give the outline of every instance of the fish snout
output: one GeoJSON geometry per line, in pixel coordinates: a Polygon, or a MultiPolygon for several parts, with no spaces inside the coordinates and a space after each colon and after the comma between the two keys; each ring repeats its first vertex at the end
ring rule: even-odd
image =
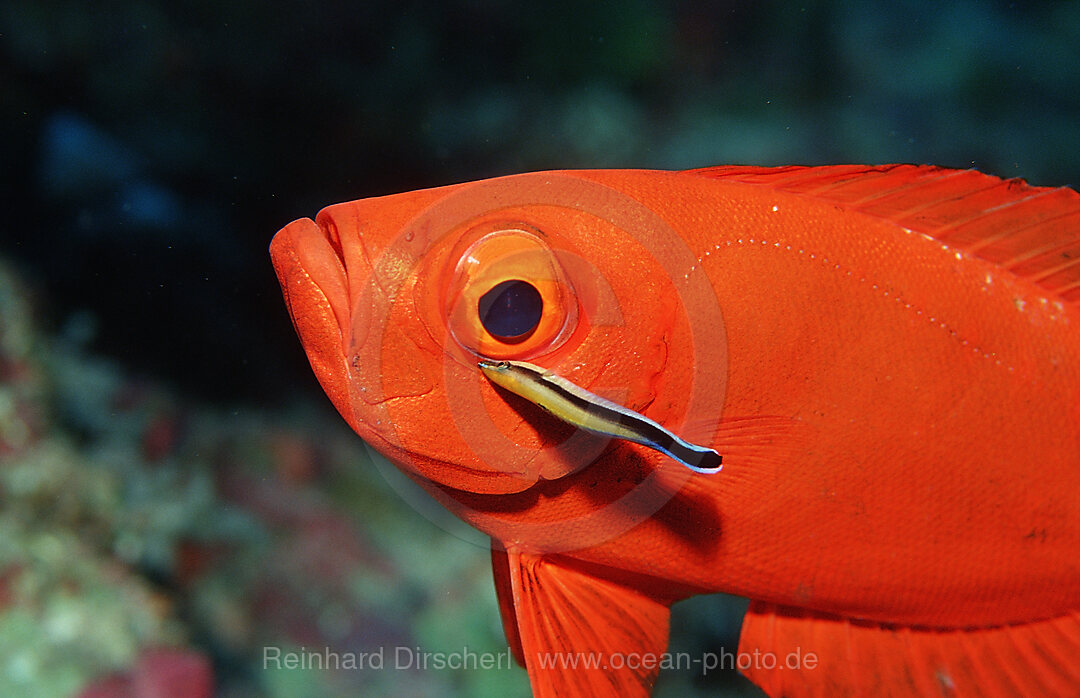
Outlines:
{"type": "Polygon", "coordinates": [[[340,413],[349,418],[349,372],[342,339],[342,328],[348,324],[349,312],[348,284],[341,258],[323,229],[310,219],[304,218],[289,223],[275,235],[270,246],[270,254],[292,323],[301,341],[317,379],[340,413]]]}

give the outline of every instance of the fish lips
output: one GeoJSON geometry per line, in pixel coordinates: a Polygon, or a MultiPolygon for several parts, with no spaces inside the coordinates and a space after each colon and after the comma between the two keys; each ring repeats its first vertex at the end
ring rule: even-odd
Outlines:
{"type": "Polygon", "coordinates": [[[350,378],[341,329],[348,326],[349,310],[348,282],[342,260],[325,231],[309,218],[301,218],[287,225],[274,236],[270,246],[270,255],[292,323],[301,341],[318,381],[337,409],[355,429],[359,426],[349,417],[352,413],[348,387],[350,378]]]}

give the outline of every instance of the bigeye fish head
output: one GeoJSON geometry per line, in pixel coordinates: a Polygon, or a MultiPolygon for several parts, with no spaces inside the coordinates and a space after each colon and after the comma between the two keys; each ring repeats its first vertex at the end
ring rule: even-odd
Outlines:
{"type": "Polygon", "coordinates": [[[557,479],[589,465],[608,447],[602,438],[571,429],[528,402],[495,388],[477,369],[478,359],[523,360],[552,370],[574,383],[660,421],[684,416],[691,385],[690,325],[666,239],[675,233],[652,230],[666,224],[639,201],[581,173],[536,173],[327,206],[315,219],[297,219],[277,233],[269,248],[289,312],[317,378],[339,412],[361,437],[408,473],[449,487],[479,493],[520,492],[542,479],[557,479]]]}

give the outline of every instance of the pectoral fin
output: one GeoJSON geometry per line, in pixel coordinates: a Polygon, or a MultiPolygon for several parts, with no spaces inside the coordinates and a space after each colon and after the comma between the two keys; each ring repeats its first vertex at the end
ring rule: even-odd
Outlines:
{"type": "Polygon", "coordinates": [[[941,630],[879,625],[754,602],[746,614],[739,647],[743,673],[771,696],[936,696],[963,697],[1080,696],[1080,667],[1075,660],[1080,654],[1080,613],[1072,612],[1060,617],[1019,625],[957,630],[941,630]]]}
{"type": "Polygon", "coordinates": [[[669,611],[667,604],[631,589],[570,567],[557,557],[502,550],[495,544],[492,551],[494,575],[506,636],[516,659],[527,668],[534,697],[538,698],[605,695],[647,696],[658,674],[660,657],[667,647],[669,611]]]}

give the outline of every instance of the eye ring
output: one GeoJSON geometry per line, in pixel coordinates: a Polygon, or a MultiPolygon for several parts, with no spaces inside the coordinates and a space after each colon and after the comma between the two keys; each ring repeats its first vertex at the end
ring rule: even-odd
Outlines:
{"type": "Polygon", "coordinates": [[[474,227],[461,238],[453,256],[458,260],[444,286],[444,304],[448,328],[458,344],[471,353],[493,359],[525,359],[551,351],[563,343],[577,325],[578,307],[576,294],[557,256],[542,233],[523,225],[489,222],[474,227]]]}

